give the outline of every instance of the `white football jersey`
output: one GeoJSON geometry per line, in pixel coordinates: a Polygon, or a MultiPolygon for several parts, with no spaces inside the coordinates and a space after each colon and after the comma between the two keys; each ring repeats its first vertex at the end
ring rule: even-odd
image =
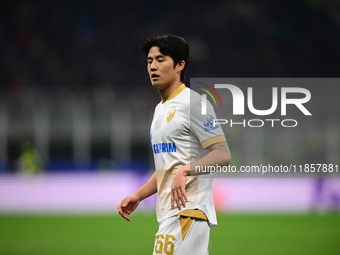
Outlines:
{"type": "Polygon", "coordinates": [[[150,135],[154,158],[157,180],[157,185],[158,193],[156,211],[158,223],[185,210],[192,209],[198,209],[204,212],[207,217],[209,225],[213,226],[217,225],[215,209],[212,194],[213,180],[212,175],[206,176],[197,175],[187,177],[186,186],[186,192],[188,200],[186,207],[179,211],[177,207],[171,210],[171,187],[176,170],[180,167],[196,161],[207,153],[206,147],[218,142],[226,141],[222,129],[219,125],[213,126],[212,120],[216,118],[214,110],[211,104],[207,101],[207,115],[201,115],[201,96],[196,92],[188,88],[183,84],[175,90],[166,102],[161,102],[156,106],[154,116],[151,127],[150,135]]]}

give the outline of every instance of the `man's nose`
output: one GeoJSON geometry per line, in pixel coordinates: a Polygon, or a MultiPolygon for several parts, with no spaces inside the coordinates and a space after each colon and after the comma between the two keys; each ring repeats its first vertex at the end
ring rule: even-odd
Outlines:
{"type": "Polygon", "coordinates": [[[157,65],[154,63],[156,62],[152,62],[150,66],[150,70],[153,71],[157,70],[157,65]]]}

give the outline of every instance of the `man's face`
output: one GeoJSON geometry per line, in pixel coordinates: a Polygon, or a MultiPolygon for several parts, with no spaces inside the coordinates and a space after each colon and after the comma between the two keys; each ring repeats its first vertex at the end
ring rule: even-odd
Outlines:
{"type": "Polygon", "coordinates": [[[182,68],[180,68],[178,63],[174,68],[174,63],[172,58],[170,56],[166,56],[161,53],[158,46],[153,46],[150,50],[147,59],[148,65],[147,67],[150,78],[152,85],[158,89],[165,89],[179,79],[182,68]]]}

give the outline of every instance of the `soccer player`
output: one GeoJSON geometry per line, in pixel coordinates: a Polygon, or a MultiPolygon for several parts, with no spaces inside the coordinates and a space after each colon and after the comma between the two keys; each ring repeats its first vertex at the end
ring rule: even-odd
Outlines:
{"type": "Polygon", "coordinates": [[[230,152],[224,135],[220,126],[214,126],[210,124],[215,115],[212,105],[208,101],[207,108],[207,115],[201,115],[201,98],[199,94],[191,90],[183,84],[189,57],[189,46],[183,38],[175,35],[168,34],[144,39],[142,49],[146,55],[148,71],[152,85],[160,92],[161,102],[156,106],[150,132],[151,143],[154,155],[155,167],[155,172],[147,182],[133,194],[123,199],[118,206],[119,214],[130,222],[129,215],[134,211],[142,200],[158,192],[156,209],[157,219],[159,223],[159,229],[156,235],[153,254],[164,254],[171,255],[208,254],[210,227],[217,225],[215,209],[212,194],[212,179],[206,174],[195,172],[196,166],[228,165],[231,159],[230,152]]]}

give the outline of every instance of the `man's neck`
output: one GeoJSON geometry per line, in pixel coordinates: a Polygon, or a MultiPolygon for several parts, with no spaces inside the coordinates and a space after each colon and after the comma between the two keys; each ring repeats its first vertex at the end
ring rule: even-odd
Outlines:
{"type": "Polygon", "coordinates": [[[179,82],[175,82],[171,85],[162,90],[163,89],[159,89],[159,92],[162,99],[162,103],[165,103],[171,95],[177,88],[183,84],[181,81],[177,81],[179,82]]]}

